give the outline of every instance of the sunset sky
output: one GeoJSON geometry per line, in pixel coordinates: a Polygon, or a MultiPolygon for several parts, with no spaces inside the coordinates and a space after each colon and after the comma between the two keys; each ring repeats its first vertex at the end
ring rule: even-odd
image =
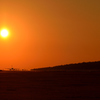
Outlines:
{"type": "Polygon", "coordinates": [[[10,32],[9,33],[8,37],[4,38],[0,36],[0,69],[10,68],[12,67],[22,69],[26,69],[55,66],[56,65],[62,65],[64,64],[75,63],[93,61],[100,61],[100,0],[0,0],[0,32],[2,29],[6,29],[10,32]]]}

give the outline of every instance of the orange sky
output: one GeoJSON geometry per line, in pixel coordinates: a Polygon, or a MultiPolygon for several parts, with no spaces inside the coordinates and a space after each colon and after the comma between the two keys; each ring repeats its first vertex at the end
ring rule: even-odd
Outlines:
{"type": "Polygon", "coordinates": [[[3,28],[7,28],[9,31],[9,36],[5,39],[0,36],[0,69],[10,68],[12,66],[15,68],[23,69],[21,68],[27,69],[53,66],[58,65],[64,64],[73,63],[92,61],[96,61],[100,60],[100,0],[0,0],[0,30],[3,28]]]}

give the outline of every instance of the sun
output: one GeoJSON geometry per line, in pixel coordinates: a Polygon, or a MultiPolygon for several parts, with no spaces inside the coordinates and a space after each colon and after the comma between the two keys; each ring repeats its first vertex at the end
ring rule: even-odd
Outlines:
{"type": "Polygon", "coordinates": [[[6,29],[2,29],[4,30],[1,30],[1,36],[3,37],[7,37],[8,35],[8,31],[6,29]]]}

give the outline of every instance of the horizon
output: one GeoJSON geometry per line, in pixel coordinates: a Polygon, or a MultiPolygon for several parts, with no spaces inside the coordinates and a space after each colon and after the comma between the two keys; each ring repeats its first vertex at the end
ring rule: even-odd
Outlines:
{"type": "Polygon", "coordinates": [[[52,68],[61,66],[65,66],[68,65],[66,66],[71,65],[85,64],[84,63],[86,64],[91,63],[96,63],[100,62],[100,61],[91,61],[87,62],[84,62],[72,63],[60,65],[58,65],[50,66],[42,67],[38,68],[40,67],[36,68],[27,69],[23,68],[25,69],[15,68],[12,66],[8,68],[2,69],[0,69],[0,70],[7,71],[30,71],[36,69],[41,69],[48,68],[52,68]]]}
{"type": "Polygon", "coordinates": [[[100,61],[100,27],[99,29],[100,23],[100,1],[98,0],[66,0],[34,0],[13,0],[3,0],[5,1],[0,1],[1,6],[0,7],[0,15],[1,13],[0,20],[0,69],[10,68],[25,69],[30,70],[28,69],[36,68],[51,67],[59,65],[69,64],[74,63],[89,62],[96,61],[100,61]],[[5,38],[2,37],[1,32],[3,29],[7,30],[10,34],[5,38]]]}

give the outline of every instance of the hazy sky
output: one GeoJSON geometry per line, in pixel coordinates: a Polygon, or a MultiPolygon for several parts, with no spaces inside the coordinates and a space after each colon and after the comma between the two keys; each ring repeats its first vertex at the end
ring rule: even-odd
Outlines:
{"type": "Polygon", "coordinates": [[[9,30],[9,35],[8,37],[4,39],[5,38],[0,37],[0,69],[10,68],[12,64],[13,68],[23,68],[28,69],[42,67],[46,67],[64,64],[73,63],[92,61],[96,61],[100,60],[100,0],[0,0],[0,29],[5,28],[9,30]]]}

